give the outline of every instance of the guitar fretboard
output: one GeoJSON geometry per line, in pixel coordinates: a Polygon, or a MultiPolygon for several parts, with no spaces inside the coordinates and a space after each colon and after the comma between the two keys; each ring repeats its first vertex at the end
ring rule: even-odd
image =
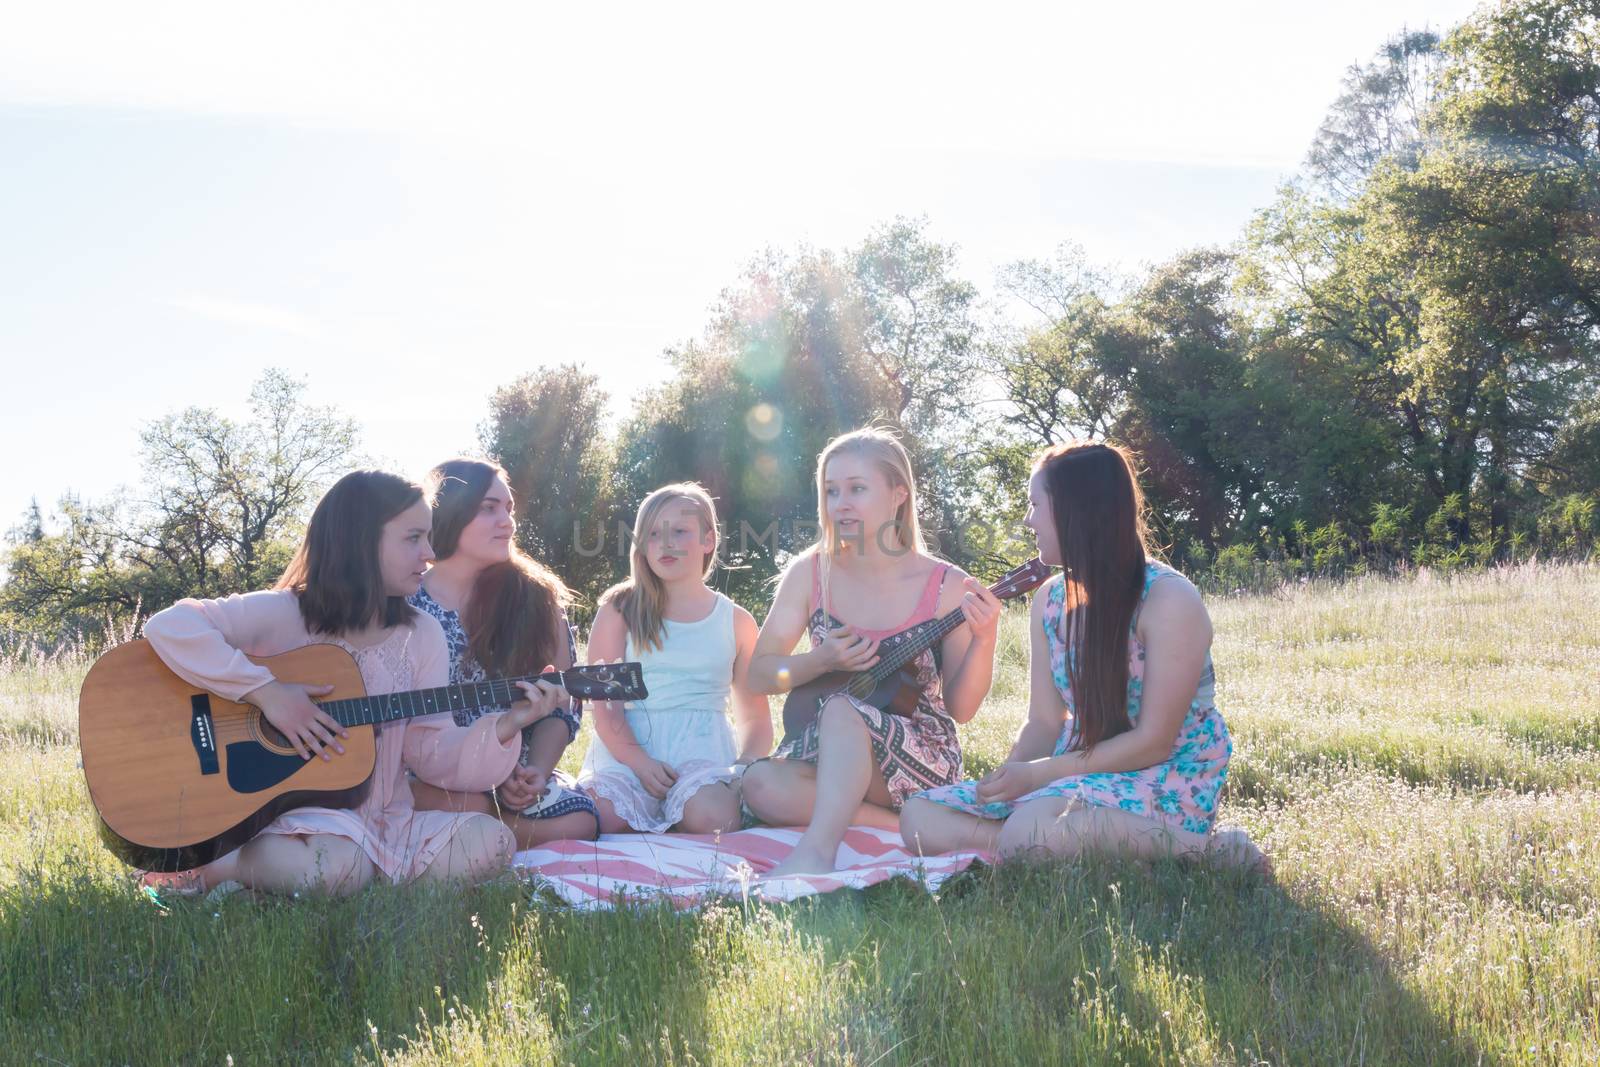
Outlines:
{"type": "Polygon", "coordinates": [[[964,621],[964,614],[958,609],[925,626],[915,636],[909,636],[892,651],[881,657],[876,665],[853,679],[849,687],[852,692],[863,698],[874,690],[879,684],[899,671],[923,652],[952,631],[964,621]]]}
{"type": "Polygon", "coordinates": [[[441,712],[504,707],[525,696],[516,681],[532,681],[539,677],[559,682],[559,672],[540,676],[489,680],[424,689],[320,702],[319,707],[344,726],[372,725],[441,712]]]}
{"type": "MultiPolygon", "coordinates": [[[[892,650],[881,656],[878,663],[869,670],[858,673],[845,688],[853,695],[864,698],[872,693],[879,685],[964,622],[965,616],[959,608],[940,618],[897,635],[903,638],[892,650]]],[[[1035,559],[1010,571],[988,590],[1004,601],[1033,590],[1049,576],[1049,568],[1035,559]]]]}

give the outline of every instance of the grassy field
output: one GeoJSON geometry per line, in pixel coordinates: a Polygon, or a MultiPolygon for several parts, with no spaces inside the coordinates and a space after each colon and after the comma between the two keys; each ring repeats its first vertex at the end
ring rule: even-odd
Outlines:
{"type": "MultiPolygon", "coordinates": [[[[74,721],[81,660],[0,663],[0,1060],[22,1064],[207,1063],[595,1063],[1595,1064],[1600,1051],[1600,567],[1532,567],[1456,578],[1302,586],[1276,596],[1213,601],[1220,702],[1237,746],[1222,818],[1248,826],[1275,856],[1277,881],[1168,864],[1146,870],[1112,862],[972,872],[934,898],[898,884],[786,906],[578,915],[542,904],[510,880],[458,892],[375,888],[350,901],[178,900],[163,911],[138,894],[97,842],[77,763],[74,721]]],[[[994,698],[963,736],[971,772],[1002,759],[1025,706],[1023,616],[1007,619],[994,698]]]]}

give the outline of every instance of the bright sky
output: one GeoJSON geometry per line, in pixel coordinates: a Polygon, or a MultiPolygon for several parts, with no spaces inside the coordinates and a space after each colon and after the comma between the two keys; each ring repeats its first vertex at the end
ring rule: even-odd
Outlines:
{"type": "Polygon", "coordinates": [[[988,292],[997,266],[1078,241],[1097,262],[1133,267],[1193,245],[1230,240],[1300,161],[1346,69],[1404,26],[1448,28],[1473,10],[1472,0],[1349,0],[1336,6],[1283,0],[1147,0],[1139,4],[880,3],[591,5],[340,3],[51,3],[0,8],[0,358],[9,400],[0,428],[0,530],[12,525],[35,495],[47,509],[68,488],[94,498],[137,480],[137,433],[143,421],[194,404],[240,413],[251,382],[270,364],[308,378],[313,402],[337,404],[361,423],[368,452],[410,475],[473,444],[493,389],[540,365],[576,360],[603,376],[620,405],[663,374],[660,349],[697,334],[718,294],[762,246],[847,246],[893,215],[928,215],[933,237],[960,246],[964,274],[988,292]]]}

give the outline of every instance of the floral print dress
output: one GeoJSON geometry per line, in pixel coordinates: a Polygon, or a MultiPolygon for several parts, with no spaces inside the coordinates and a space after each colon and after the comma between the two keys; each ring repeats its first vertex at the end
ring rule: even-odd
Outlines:
{"type": "MultiPolygon", "coordinates": [[[[962,756],[956,727],[945,708],[940,664],[933,648],[922,651],[907,667],[922,692],[912,716],[905,717],[881,710],[867,702],[842,694],[856,709],[868,729],[874,761],[885,779],[893,810],[899,811],[908,797],[920,791],[960,780],[963,772],[962,756]]],[[[883,653],[893,651],[893,636],[933,620],[949,563],[935,564],[913,613],[898,627],[885,631],[856,626],[855,632],[884,642],[883,653]]],[[[812,609],[808,629],[813,649],[823,643],[831,629],[845,625],[823,605],[820,575],[815,557],[812,562],[812,609]]],[[[783,740],[772,757],[817,762],[820,723],[814,720],[799,735],[783,740]]]]}
{"type": "MultiPolygon", "coordinates": [[[[923,798],[985,818],[1003,820],[1024,803],[1048,797],[1074,797],[1087,803],[1115,808],[1159,821],[1179,830],[1205,834],[1211,830],[1232,751],[1231,737],[1214,703],[1215,679],[1210,653],[1169,759],[1149,767],[1121,772],[1099,772],[1065,777],[1009,802],[978,803],[973,780],[922,792],[923,798]]],[[[1070,651],[1062,634],[1065,588],[1062,576],[1055,577],[1042,592],[1047,598],[1042,620],[1050,655],[1053,681],[1066,706],[1066,719],[1052,755],[1065,755],[1072,740],[1074,707],[1067,666],[1070,651]]],[[[1130,723],[1136,723],[1140,713],[1146,652],[1130,628],[1127,712],[1130,723]]],[[[1163,564],[1149,560],[1133,624],[1155,581],[1182,575],[1163,564]]]]}
{"type": "MultiPolygon", "coordinates": [[[[410,605],[438,619],[444,632],[449,652],[449,684],[464,684],[486,680],[490,676],[471,654],[469,638],[457,612],[446,608],[433,598],[424,585],[409,598],[410,605]]],[[[580,812],[599,818],[592,799],[579,788],[572,777],[560,769],[551,769],[545,794],[521,814],[527,818],[543,820],[580,812]]],[[[550,716],[563,722],[569,733],[569,742],[575,740],[581,727],[582,702],[574,699],[570,708],[556,708],[550,716]]],[[[453,715],[457,725],[469,725],[483,715],[507,708],[481,707],[474,709],[455,709],[453,715]]],[[[567,638],[570,662],[577,664],[575,632],[563,611],[558,622],[567,638]]],[[[532,725],[523,730],[521,764],[528,764],[532,729],[532,725]]]]}

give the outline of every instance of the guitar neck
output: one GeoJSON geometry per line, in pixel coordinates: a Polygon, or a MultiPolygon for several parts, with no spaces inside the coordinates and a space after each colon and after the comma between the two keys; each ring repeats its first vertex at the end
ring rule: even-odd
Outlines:
{"type": "Polygon", "coordinates": [[[343,726],[374,725],[442,712],[504,707],[524,696],[516,682],[542,679],[560,682],[561,672],[550,672],[539,675],[491,679],[427,689],[413,690],[320,702],[319,707],[343,726]]]}

